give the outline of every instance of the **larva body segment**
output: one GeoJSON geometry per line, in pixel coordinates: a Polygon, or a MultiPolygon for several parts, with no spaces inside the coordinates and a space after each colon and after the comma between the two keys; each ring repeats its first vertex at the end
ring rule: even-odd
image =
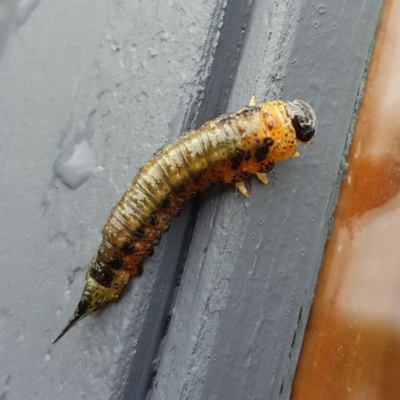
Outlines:
{"type": "Polygon", "coordinates": [[[276,100],[256,106],[245,107],[234,113],[225,114],[204,124],[200,129],[191,131],[181,136],[173,143],[162,148],[139,170],[130,187],[113,210],[103,230],[103,238],[96,256],[89,263],[85,287],[76,311],[66,327],[57,338],[56,341],[81,319],[90,314],[108,302],[117,298],[131,277],[141,274],[143,261],[154,253],[153,247],[159,243],[162,233],[168,230],[171,221],[179,212],[184,202],[189,200],[198,192],[204,190],[215,182],[234,183],[243,194],[248,195],[243,181],[251,174],[256,174],[263,183],[267,183],[266,173],[272,169],[277,161],[297,156],[297,141],[308,143],[315,134],[316,120],[315,113],[307,103],[298,100],[286,103],[276,100]]]}

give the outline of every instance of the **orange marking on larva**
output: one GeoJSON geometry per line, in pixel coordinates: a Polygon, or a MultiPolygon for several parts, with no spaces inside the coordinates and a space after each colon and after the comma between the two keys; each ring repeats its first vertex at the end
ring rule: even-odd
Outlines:
{"type": "Polygon", "coordinates": [[[128,255],[123,258],[123,269],[128,272],[132,276],[140,275],[141,273],[141,257],[132,255],[128,255]]]}
{"type": "Polygon", "coordinates": [[[178,214],[183,202],[190,200],[194,194],[207,188],[215,182],[235,183],[244,194],[249,195],[243,181],[249,174],[257,174],[263,182],[268,182],[265,173],[271,170],[278,161],[298,156],[296,141],[300,141],[307,144],[314,135],[316,124],[315,114],[309,105],[301,101],[296,101],[285,103],[279,100],[267,102],[255,107],[255,99],[252,99],[251,106],[245,107],[234,113],[226,114],[204,124],[200,129],[188,132],[177,139],[175,143],[168,145],[156,152],[152,158],[139,170],[130,187],[113,210],[103,230],[103,237],[96,256],[89,262],[85,287],[77,309],[67,325],[55,342],[80,320],[109,302],[118,298],[130,277],[141,274],[143,261],[152,254],[154,246],[158,244],[161,234],[169,228],[170,220],[178,214]]]}
{"type": "Polygon", "coordinates": [[[248,164],[248,169],[249,173],[254,174],[255,174],[260,171],[259,163],[257,163],[254,161],[250,161],[248,164]]]}

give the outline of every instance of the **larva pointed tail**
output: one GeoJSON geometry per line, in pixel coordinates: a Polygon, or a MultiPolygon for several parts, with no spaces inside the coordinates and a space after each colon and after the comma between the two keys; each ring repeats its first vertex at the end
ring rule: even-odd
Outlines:
{"type": "Polygon", "coordinates": [[[120,293],[129,281],[130,276],[129,272],[122,270],[112,270],[105,267],[101,268],[97,263],[97,259],[95,256],[89,264],[86,279],[86,283],[78,305],[73,315],[66,326],[59,335],[52,343],[56,342],[78,322],[84,318],[97,310],[107,303],[118,298],[120,293]],[[110,279],[107,280],[103,278],[107,275],[110,279]],[[98,281],[103,277],[102,284],[98,281]]]}
{"type": "Polygon", "coordinates": [[[95,301],[95,299],[99,299],[98,292],[93,286],[91,281],[87,281],[79,303],[73,315],[66,326],[59,335],[53,342],[53,344],[57,342],[60,338],[81,320],[88,315],[100,308],[103,302],[99,301],[95,301]]]}
{"type": "Polygon", "coordinates": [[[64,336],[64,334],[70,330],[75,324],[83,318],[83,317],[78,315],[76,310],[74,314],[71,318],[68,323],[62,331],[52,343],[53,344],[57,342],[60,338],[64,336]]]}

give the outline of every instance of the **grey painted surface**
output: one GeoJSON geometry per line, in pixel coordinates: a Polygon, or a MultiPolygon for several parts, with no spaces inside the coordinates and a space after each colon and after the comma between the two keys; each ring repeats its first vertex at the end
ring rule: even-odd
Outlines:
{"type": "Polygon", "coordinates": [[[183,1],[51,2],[34,0],[2,3],[0,52],[0,165],[2,172],[0,182],[0,266],[2,273],[0,295],[0,399],[142,399],[201,399],[288,398],[329,222],[347,140],[381,3],[373,0],[336,1],[334,5],[306,1],[254,1],[250,16],[248,4],[236,1],[189,2],[183,1]],[[54,346],[51,342],[73,312],[84,284],[85,266],[98,247],[102,227],[114,203],[120,198],[137,169],[162,145],[173,140],[182,129],[202,122],[225,108],[233,110],[247,102],[253,93],[262,98],[302,98],[315,106],[319,120],[318,135],[312,147],[300,149],[303,157],[280,164],[272,174],[267,188],[251,180],[251,199],[244,199],[231,188],[218,188],[204,195],[193,237],[192,207],[187,207],[146,265],[142,277],[133,281],[121,301],[86,319],[54,346]],[[180,270],[184,267],[169,328],[161,343],[180,270]],[[153,387],[148,391],[153,372],[153,387]]]}
{"type": "Polygon", "coordinates": [[[310,148],[300,148],[301,157],[278,165],[271,175],[270,183],[266,188],[255,180],[251,181],[252,198],[245,199],[231,188],[225,188],[220,196],[207,195],[199,216],[174,309],[169,330],[160,354],[160,365],[150,399],[288,399],[312,297],[324,243],[327,235],[346,147],[381,4],[375,1],[341,1],[323,4],[310,2],[255,2],[237,75],[228,107],[234,110],[255,92],[259,99],[278,97],[286,99],[300,98],[309,101],[315,108],[319,122],[317,136],[310,148]]]}
{"type": "MultiPolygon", "coordinates": [[[[147,262],[143,276],[128,287],[123,301],[87,319],[54,347],[51,343],[73,312],[82,291],[86,264],[99,246],[101,230],[112,207],[128,186],[137,169],[160,147],[179,135],[188,109],[194,102],[194,110],[211,66],[220,21],[224,14],[222,1],[200,3],[183,1],[119,1],[115,2],[81,1],[62,2],[42,1],[17,31],[15,13],[8,44],[4,49],[0,85],[1,169],[0,192],[1,204],[0,263],[2,270],[0,297],[0,399],[109,399],[121,395],[129,370],[130,357],[138,351],[137,344],[152,299],[162,302],[163,289],[158,274],[166,242],[162,242],[153,258],[147,262]]],[[[172,294],[176,283],[172,281],[172,294]]]]}

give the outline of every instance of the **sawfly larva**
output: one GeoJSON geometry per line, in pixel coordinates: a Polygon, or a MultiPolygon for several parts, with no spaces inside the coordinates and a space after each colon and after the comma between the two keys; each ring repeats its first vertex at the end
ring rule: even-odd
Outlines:
{"type": "Polygon", "coordinates": [[[250,174],[255,174],[263,184],[268,183],[266,173],[272,169],[277,161],[298,156],[297,140],[307,144],[315,134],[316,118],[314,111],[308,104],[300,100],[285,102],[278,100],[265,102],[258,106],[254,96],[249,105],[233,113],[225,114],[206,123],[197,130],[190,131],[182,135],[172,144],[167,145],[155,153],[153,157],[139,170],[132,183],[112,212],[103,230],[103,238],[97,253],[89,263],[85,286],[79,303],[70,321],[54,342],[58,340],[81,319],[95,311],[110,301],[117,299],[131,277],[141,274],[143,261],[152,255],[154,246],[160,242],[161,234],[167,231],[171,221],[179,212],[184,202],[189,200],[197,193],[217,182],[234,183],[240,192],[249,197],[244,181],[250,174]]]}

